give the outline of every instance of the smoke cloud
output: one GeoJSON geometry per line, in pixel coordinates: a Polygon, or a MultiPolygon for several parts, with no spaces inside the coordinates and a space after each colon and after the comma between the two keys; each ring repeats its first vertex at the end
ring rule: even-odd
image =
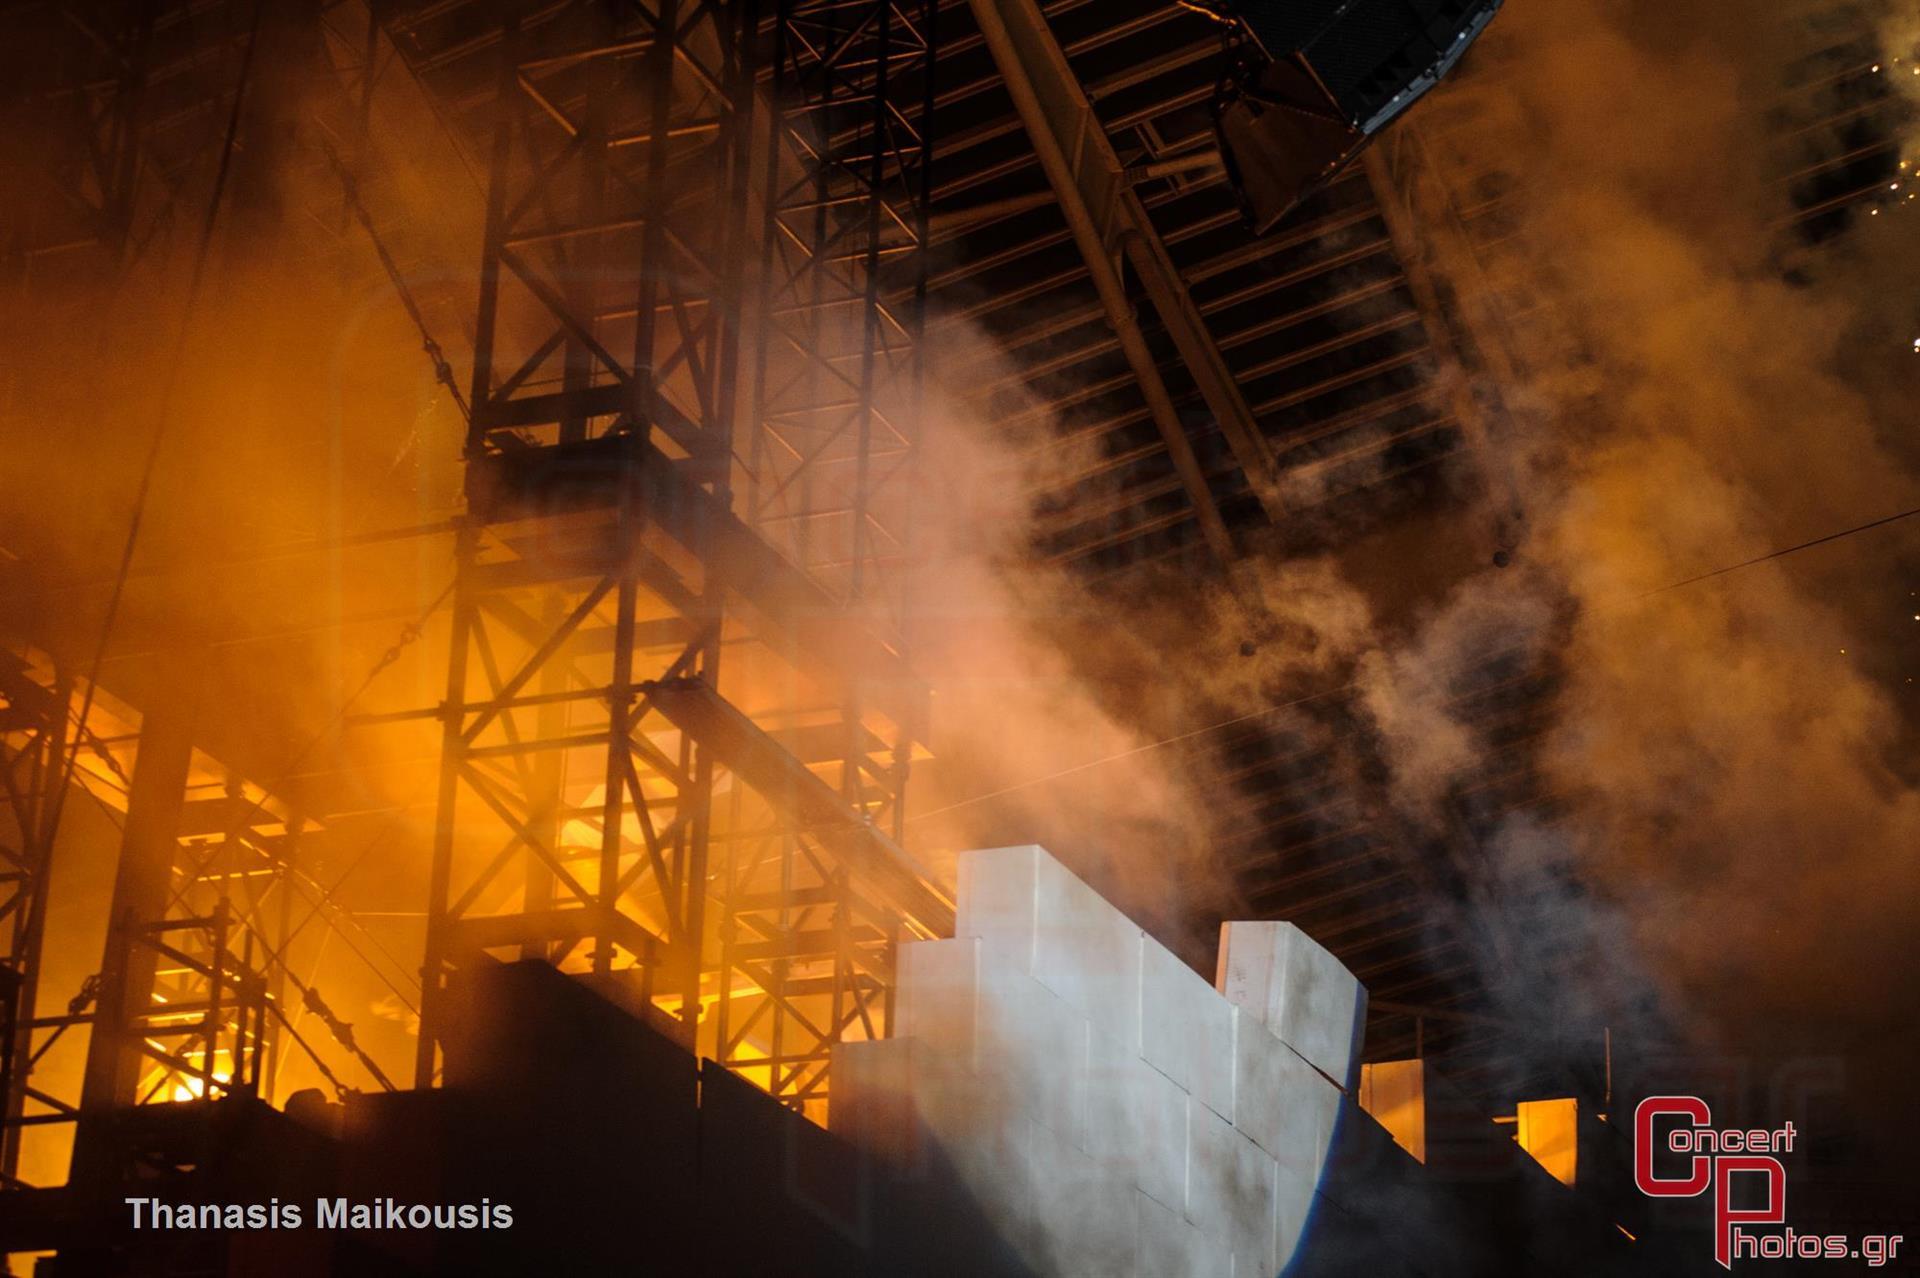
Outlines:
{"type": "MultiPolygon", "coordinates": [[[[1505,1008],[1590,1023],[1615,1019],[1657,989],[1674,1019],[1713,1010],[1701,1028],[1769,1015],[1897,1018],[1920,842],[1909,684],[1911,532],[1893,528],[1671,590],[1672,584],[1914,504],[1911,377],[1913,241],[1920,214],[1855,216],[1856,233],[1813,248],[1795,242],[1765,125],[1797,32],[1754,29],[1748,5],[1516,1],[1497,20],[1468,70],[1412,118],[1459,171],[1505,174],[1507,235],[1487,250],[1488,292],[1464,300],[1509,315],[1522,382],[1497,388],[1510,411],[1494,442],[1517,476],[1523,530],[1511,568],[1491,568],[1489,531],[1511,513],[1486,497],[1402,533],[1372,527],[1317,555],[1255,557],[1232,592],[1148,569],[1098,591],[1037,554],[1033,494],[1084,468],[1042,417],[1014,439],[996,425],[1032,406],[970,394],[1003,367],[989,337],[947,325],[925,422],[910,652],[935,689],[931,753],[914,773],[908,843],[936,862],[965,847],[1040,841],[1192,960],[1211,951],[1210,917],[1243,909],[1223,842],[1244,815],[1219,726],[1247,719],[1312,751],[1350,745],[1305,699],[1347,688],[1379,778],[1350,777],[1353,805],[1419,844],[1464,838],[1472,872],[1458,900],[1485,980],[1505,1008]],[[1557,682],[1540,735],[1502,745],[1464,706],[1492,657],[1557,682]],[[1533,771],[1546,801],[1515,813],[1476,796],[1491,770],[1533,771]]],[[[455,502],[460,423],[362,244],[349,271],[319,252],[223,259],[193,325],[117,652],[195,651],[241,624],[346,638],[231,651],[225,685],[255,690],[220,719],[240,755],[288,761],[451,571],[442,540],[322,563],[209,564],[208,549],[253,551],[444,518],[455,502]]],[[[177,324],[185,256],[175,246],[85,328],[59,330],[9,307],[9,348],[45,376],[11,379],[0,436],[9,476],[4,535],[54,582],[92,581],[89,590],[44,592],[8,616],[35,641],[78,654],[96,634],[177,324]]],[[[402,244],[434,329],[462,367],[478,207],[467,174],[434,172],[428,144],[409,152],[380,223],[431,225],[402,244]]],[[[329,741],[328,760],[364,776],[368,812],[412,811],[382,847],[424,849],[431,732],[329,741]]],[[[311,247],[314,219],[356,241],[334,180],[296,136],[250,196],[300,229],[273,242],[311,247]]],[[[405,1058],[408,1015],[380,982],[342,975],[319,982],[383,1060],[405,1058]]],[[[406,709],[436,700],[445,633],[428,632],[361,709],[406,709]]],[[[355,904],[401,913],[418,900],[425,865],[382,853],[355,874],[355,904]]],[[[414,921],[380,933],[410,957],[414,921]]],[[[1303,505],[1320,492],[1318,472],[1290,492],[1303,505]]],[[[1916,33],[1894,26],[1886,44],[1908,51],[1916,33]]]]}
{"type": "Polygon", "coordinates": [[[1491,101],[1482,116],[1528,124],[1462,140],[1515,173],[1519,259],[1559,282],[1546,298],[1576,342],[1571,351],[1534,353],[1531,398],[1550,412],[1551,444],[1526,450],[1527,555],[1573,605],[1562,657],[1567,683],[1542,757],[1585,877],[1624,903],[1656,972],[1707,1003],[1747,997],[1804,1010],[1863,979],[1860,957],[1889,942],[1892,902],[1911,902],[1916,880],[1902,850],[1920,839],[1920,806],[1897,761],[1904,727],[1875,656],[1893,647],[1899,542],[1861,541],[1669,590],[1674,583],[1910,505],[1917,485],[1894,443],[1904,407],[1847,376],[1855,342],[1897,357],[1897,333],[1865,331],[1851,263],[1836,249],[1831,270],[1789,283],[1778,267],[1786,195],[1771,170],[1765,108],[1780,94],[1785,33],[1640,6],[1574,5],[1519,10],[1502,23],[1499,67],[1460,89],[1491,101]],[[1570,364],[1577,392],[1559,383],[1570,364]]]}
{"type": "MultiPolygon", "coordinates": [[[[1492,568],[1488,553],[1510,512],[1488,496],[1433,541],[1453,543],[1446,571],[1423,583],[1380,571],[1373,530],[1316,559],[1265,558],[1247,569],[1265,624],[1225,592],[1196,607],[1190,588],[1142,573],[1052,624],[1096,700],[1160,740],[1270,706],[1269,730],[1324,742],[1310,713],[1279,708],[1302,696],[1351,683],[1384,780],[1358,800],[1413,840],[1464,841],[1467,876],[1457,910],[1497,1004],[1525,1021],[1683,1036],[1695,1047],[1789,1022],[1781,1045],[1822,1026],[1863,1043],[1898,1022],[1920,821],[1912,758],[1910,532],[1896,526],[1698,582],[1688,580],[1914,504],[1911,353],[1915,219],[1884,199],[1851,210],[1852,234],[1811,244],[1793,219],[1790,152],[1774,125],[1797,100],[1789,72],[1831,33],[1789,14],[1761,24],[1746,7],[1558,2],[1507,7],[1464,73],[1412,119],[1454,175],[1482,175],[1475,195],[1500,194],[1476,262],[1434,241],[1467,313],[1502,315],[1521,381],[1496,388],[1506,407],[1494,438],[1523,508],[1513,566],[1492,568]],[[1467,706],[1492,657],[1554,684],[1538,734],[1502,745],[1467,706]],[[1484,797],[1490,778],[1516,768],[1532,775],[1537,799],[1514,811],[1484,797]]],[[[1203,744],[1176,753],[1206,830],[1219,836],[1231,769],[1203,744]]],[[[1890,18],[1881,38],[1906,57],[1913,37],[1890,18]]],[[[1016,564],[1015,579],[1049,594],[1055,582],[1016,564]]],[[[1202,856],[1231,902],[1230,866],[1202,856]]]]}

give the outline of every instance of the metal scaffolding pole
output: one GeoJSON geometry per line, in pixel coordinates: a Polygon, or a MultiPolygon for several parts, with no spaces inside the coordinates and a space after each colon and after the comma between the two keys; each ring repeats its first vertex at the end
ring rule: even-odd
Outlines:
{"type": "Polygon", "coordinates": [[[36,1089],[32,1080],[35,1047],[36,1009],[52,856],[60,803],[59,795],[70,745],[71,684],[61,678],[46,686],[32,679],[24,666],[7,654],[0,654],[0,684],[4,684],[4,709],[0,709],[0,776],[4,783],[4,818],[0,818],[0,922],[0,944],[0,1017],[5,1018],[4,1055],[0,1057],[0,1096],[4,1097],[4,1137],[0,1144],[0,1183],[17,1183],[23,1125],[30,1098],[58,1107],[59,1102],[36,1089]]]}
{"type": "Polygon", "coordinates": [[[78,1184],[102,1184],[121,1174],[127,1151],[118,1135],[124,1112],[135,1106],[257,1093],[272,1044],[269,966],[282,958],[284,913],[269,904],[287,889],[285,867],[295,831],[264,805],[263,796],[230,773],[218,798],[192,799],[191,779],[205,763],[192,746],[198,711],[196,692],[186,687],[145,715],[128,801],[78,1113],[71,1179],[78,1184]]]}

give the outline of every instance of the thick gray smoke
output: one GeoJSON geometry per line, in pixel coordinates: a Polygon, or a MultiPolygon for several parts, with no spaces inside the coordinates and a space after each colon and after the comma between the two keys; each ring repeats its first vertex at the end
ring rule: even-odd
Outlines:
{"type": "MultiPolygon", "coordinates": [[[[1911,506],[1920,486],[1912,466],[1911,281],[1920,221],[1902,208],[1854,211],[1855,232],[1813,248],[1795,238],[1777,128],[1790,69],[1820,33],[1796,17],[1723,2],[1685,7],[1561,0],[1508,6],[1470,71],[1414,117],[1438,156],[1461,172],[1506,174],[1508,235],[1475,263],[1441,260],[1466,297],[1464,312],[1510,315],[1520,383],[1499,388],[1512,411],[1494,443],[1514,467],[1525,521],[1513,567],[1493,569],[1482,550],[1454,557],[1450,574],[1423,588],[1378,573],[1363,542],[1328,558],[1257,565],[1255,591],[1278,622],[1246,656],[1244,611],[1226,598],[1199,610],[1155,580],[1061,629],[1094,696],[1159,738],[1351,680],[1385,770],[1383,801],[1414,839],[1471,814],[1474,874],[1464,903],[1487,984],[1517,1012],[1616,1021],[1653,996],[1703,1041],[1723,1022],[1858,1012],[1899,985],[1901,939],[1915,903],[1920,804],[1912,772],[1909,673],[1911,527],[1899,526],[1670,590],[1675,583],[1911,506]],[[1505,763],[1460,706],[1459,678],[1499,652],[1560,674],[1545,733],[1524,747],[1550,804],[1513,815],[1475,809],[1464,794],[1505,763]]],[[[1183,753],[1204,807],[1226,782],[1183,753]]],[[[1504,514],[1489,500],[1462,523],[1488,529],[1504,514]]],[[[1058,583],[1013,566],[1014,579],[1044,594],[1058,583]]]]}

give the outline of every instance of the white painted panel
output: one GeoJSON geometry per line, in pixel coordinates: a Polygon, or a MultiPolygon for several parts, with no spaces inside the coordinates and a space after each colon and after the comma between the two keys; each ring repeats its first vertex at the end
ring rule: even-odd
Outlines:
{"type": "Polygon", "coordinates": [[[1142,1056],[1224,1119],[1231,1121],[1233,1106],[1233,1019],[1231,1006],[1176,956],[1152,939],[1142,937],[1142,1056]]]}
{"type": "Polygon", "coordinates": [[[1223,924],[1221,957],[1216,984],[1230,1002],[1262,1020],[1268,1028],[1308,1061],[1344,1086],[1351,1083],[1365,1016],[1365,990],[1340,961],[1296,927],[1289,923],[1236,921],[1223,924]]]}

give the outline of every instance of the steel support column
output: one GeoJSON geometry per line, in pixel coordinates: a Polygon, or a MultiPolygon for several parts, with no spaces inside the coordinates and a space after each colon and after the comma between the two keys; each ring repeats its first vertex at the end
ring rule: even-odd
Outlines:
{"type": "Polygon", "coordinates": [[[165,914],[192,756],[193,695],[187,692],[169,706],[150,706],[143,722],[139,754],[131,784],[100,975],[100,989],[87,1056],[71,1179],[87,1183],[105,1174],[112,1163],[107,1130],[113,1111],[135,1102],[142,1044],[136,1027],[140,1016],[152,1004],[158,953],[135,943],[134,936],[165,914]]]}

